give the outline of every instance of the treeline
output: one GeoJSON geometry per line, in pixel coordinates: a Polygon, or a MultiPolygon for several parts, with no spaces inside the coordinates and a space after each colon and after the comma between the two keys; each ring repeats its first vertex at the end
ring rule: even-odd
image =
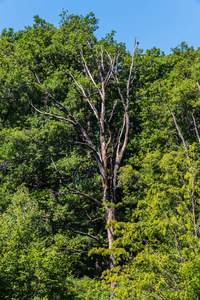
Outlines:
{"type": "Polygon", "coordinates": [[[7,300],[101,299],[200,299],[200,254],[199,250],[200,224],[200,134],[199,130],[200,110],[200,49],[195,50],[183,43],[172,50],[168,56],[156,48],[142,52],[136,40],[133,57],[126,49],[124,44],[115,42],[114,32],[99,40],[94,36],[99,22],[92,13],[85,16],[68,15],[63,11],[58,29],[35,15],[33,26],[17,32],[10,29],[2,31],[0,39],[0,246],[0,299],[7,300]]]}

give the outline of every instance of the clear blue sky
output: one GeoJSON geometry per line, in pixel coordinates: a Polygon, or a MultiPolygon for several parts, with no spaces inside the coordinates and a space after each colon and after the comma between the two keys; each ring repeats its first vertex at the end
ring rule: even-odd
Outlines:
{"type": "Polygon", "coordinates": [[[131,51],[135,37],[139,34],[140,38],[140,48],[146,50],[155,46],[163,51],[167,54],[170,53],[170,48],[175,47],[183,41],[196,48],[200,46],[200,0],[97,0],[6,0],[0,0],[0,31],[4,28],[12,27],[16,31],[25,27],[33,24],[33,16],[37,14],[42,18],[51,23],[57,26],[60,19],[59,15],[63,9],[69,11],[69,14],[80,14],[85,15],[92,11],[99,20],[99,28],[96,34],[99,39],[112,30],[116,31],[116,37],[117,41],[126,43],[127,49],[131,51]]]}

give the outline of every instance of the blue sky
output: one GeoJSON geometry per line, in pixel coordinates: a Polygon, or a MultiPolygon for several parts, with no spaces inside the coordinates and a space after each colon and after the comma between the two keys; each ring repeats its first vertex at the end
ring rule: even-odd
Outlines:
{"type": "Polygon", "coordinates": [[[126,43],[127,49],[132,50],[135,37],[139,34],[140,40],[140,48],[145,50],[150,49],[155,46],[163,51],[167,54],[170,53],[170,48],[175,47],[183,41],[196,48],[200,46],[200,40],[199,36],[200,26],[200,0],[108,0],[15,0],[0,0],[0,31],[4,28],[12,27],[16,31],[25,27],[33,24],[33,16],[37,14],[42,18],[51,23],[57,26],[60,19],[59,15],[63,9],[69,11],[69,14],[80,14],[85,15],[92,11],[99,20],[99,28],[96,34],[98,38],[100,38],[113,30],[117,31],[116,36],[117,41],[126,43]]]}

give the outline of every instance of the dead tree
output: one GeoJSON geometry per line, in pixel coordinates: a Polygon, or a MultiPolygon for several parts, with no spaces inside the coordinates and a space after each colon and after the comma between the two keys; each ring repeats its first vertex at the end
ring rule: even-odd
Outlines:
{"type": "MultiPolygon", "coordinates": [[[[72,80],[74,87],[77,91],[85,100],[88,104],[91,112],[95,117],[98,125],[99,135],[99,145],[95,147],[95,144],[90,137],[89,133],[75,117],[70,113],[69,109],[60,102],[46,90],[36,74],[37,83],[42,86],[46,94],[66,116],[52,114],[46,111],[42,111],[38,109],[31,103],[32,106],[37,112],[63,120],[71,124],[79,134],[80,141],[80,145],[89,149],[97,163],[102,180],[103,193],[102,197],[106,218],[108,242],[110,251],[110,270],[115,264],[115,259],[111,249],[114,241],[114,228],[111,222],[115,220],[115,208],[117,192],[117,180],[119,168],[128,143],[130,122],[129,117],[130,93],[130,86],[133,79],[133,69],[135,52],[139,43],[137,39],[135,43],[132,58],[125,85],[122,90],[122,85],[120,81],[118,68],[119,66],[119,53],[114,57],[101,47],[99,53],[95,53],[91,45],[88,44],[90,53],[92,53],[93,61],[96,66],[96,76],[93,75],[82,49],[80,51],[80,61],[84,76],[88,78],[100,101],[100,106],[95,105],[92,93],[85,88],[78,80],[75,75],[68,71],[72,80]],[[118,133],[115,135],[111,125],[118,105],[121,107],[121,127],[118,133]],[[116,90],[118,94],[118,103],[116,99],[108,99],[106,92],[108,84],[114,84],[116,90]],[[108,106],[110,107],[112,101],[112,109],[108,113],[108,106]]],[[[84,194],[86,197],[90,195],[84,194]]]]}

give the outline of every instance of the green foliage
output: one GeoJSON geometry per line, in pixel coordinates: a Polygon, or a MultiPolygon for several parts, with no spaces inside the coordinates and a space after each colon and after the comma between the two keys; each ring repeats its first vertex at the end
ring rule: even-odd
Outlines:
{"type": "MultiPolygon", "coordinates": [[[[97,69],[92,54],[88,49],[88,41],[92,46],[97,56],[101,58],[101,47],[113,57],[118,54],[120,79],[118,84],[122,88],[128,75],[131,58],[123,43],[117,43],[114,36],[115,31],[98,41],[95,35],[99,23],[92,12],[86,16],[69,15],[63,10],[59,29],[37,16],[34,17],[34,24],[16,33],[10,28],[2,31],[0,39],[0,212],[0,299],[44,299],[110,299],[110,295],[117,299],[199,299],[200,259],[199,254],[200,202],[199,143],[196,131],[199,127],[199,90],[196,83],[200,80],[200,68],[199,49],[195,50],[184,43],[173,49],[171,55],[166,55],[155,47],[145,53],[138,49],[135,59],[133,82],[130,95],[130,138],[118,179],[118,197],[116,207],[117,220],[112,223],[115,228],[115,241],[111,249],[107,249],[106,225],[102,195],[101,177],[90,151],[80,144],[79,133],[65,121],[39,114],[30,106],[30,102],[40,110],[63,117],[63,111],[50,101],[52,96],[59,100],[84,127],[97,147],[99,138],[98,125],[86,101],[73,86],[69,70],[81,84],[93,94],[93,102],[99,110],[101,104],[90,82],[84,76],[79,49],[82,49],[93,76],[98,79],[97,69]],[[180,135],[177,131],[171,111],[173,112],[188,149],[187,157],[180,135]],[[108,270],[108,258],[111,253],[115,255],[116,265],[112,270],[108,270]],[[38,82],[36,75],[50,94],[46,92],[38,82]],[[111,291],[110,282],[115,283],[115,288],[111,291]]],[[[122,107],[120,103],[116,85],[111,82],[107,88],[108,109],[107,113],[111,116],[115,100],[117,104],[113,116],[112,131],[117,136],[121,129],[122,107]]],[[[110,69],[105,57],[105,68],[110,69]]],[[[108,125],[104,135],[109,136],[108,125]]],[[[108,156],[112,154],[113,149],[109,148],[108,156]]]]}
{"type": "MultiPolygon", "coordinates": [[[[125,223],[119,223],[115,225],[115,233],[117,238],[113,245],[116,257],[118,257],[119,261],[126,262],[123,267],[117,267],[105,276],[105,280],[116,282],[117,286],[115,290],[116,299],[198,299],[200,295],[199,284],[198,286],[200,272],[199,265],[199,216],[200,212],[199,203],[200,192],[199,187],[199,147],[196,143],[189,148],[190,158],[186,158],[184,151],[175,151],[162,155],[157,155],[157,162],[154,158],[153,164],[159,171],[159,177],[154,181],[150,182],[146,197],[138,203],[137,208],[133,213],[131,222],[125,223]]],[[[152,171],[150,174],[151,178],[156,178],[152,171]]],[[[145,166],[145,171],[148,171],[145,166]]]]}
{"type": "MultiPolygon", "coordinates": [[[[43,218],[43,213],[39,210],[37,202],[33,199],[31,199],[26,189],[21,189],[14,195],[11,203],[6,211],[2,214],[0,224],[0,244],[1,252],[0,265],[1,273],[0,277],[1,285],[0,289],[1,299],[28,299],[32,297],[35,299],[63,299],[64,296],[67,299],[73,299],[74,292],[71,283],[71,279],[67,277],[70,273],[70,267],[73,255],[66,255],[66,251],[61,250],[61,239],[52,236],[51,228],[48,221],[43,218]]],[[[63,237],[62,240],[67,239],[63,237]]]]}

